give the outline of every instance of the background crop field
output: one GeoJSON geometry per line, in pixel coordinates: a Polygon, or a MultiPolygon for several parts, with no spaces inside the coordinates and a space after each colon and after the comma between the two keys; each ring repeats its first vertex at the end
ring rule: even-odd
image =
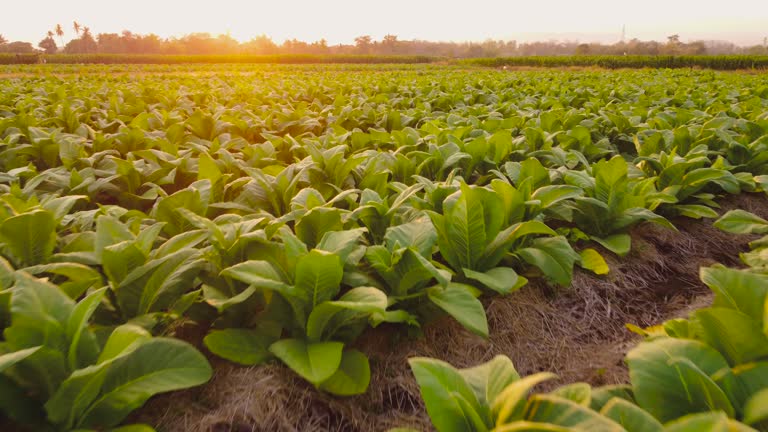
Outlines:
{"type": "Polygon", "coordinates": [[[540,59],[535,66],[672,67],[676,69],[602,70],[504,70],[497,67],[525,65],[507,59],[438,65],[409,64],[267,65],[233,64],[109,65],[8,65],[0,70],[0,427],[40,430],[108,429],[137,421],[162,430],[376,430],[394,426],[433,427],[444,430],[466,421],[468,431],[521,420],[557,423],[563,411],[609,430],[637,430],[620,421],[630,411],[654,428],[703,412],[708,422],[766,429],[759,404],[767,387],[743,371],[768,369],[766,240],[754,236],[768,231],[768,74],[699,70],[764,67],[765,58],[744,58],[638,59],[578,61],[574,58],[540,59]],[[520,376],[554,370],[560,377],[541,388],[552,392],[518,400],[491,384],[518,385],[520,376]],[[498,356],[490,366],[463,372],[429,358],[408,362],[414,356],[437,358],[465,368],[498,356]],[[451,406],[451,388],[459,388],[467,403],[451,406]],[[520,403],[505,416],[491,406],[520,403]],[[689,387],[712,398],[686,398],[689,387]]]}
{"type": "Polygon", "coordinates": [[[760,55],[703,55],[699,56],[683,55],[628,55],[530,56],[456,59],[436,56],[378,55],[312,55],[308,54],[252,55],[168,55],[90,54],[17,55],[0,53],[0,64],[17,64],[46,62],[52,64],[427,64],[431,63],[481,66],[490,67],[517,66],[554,68],[555,67],[597,67],[610,69],[631,68],[701,68],[719,70],[764,69],[768,68],[768,56],[760,55]]]}

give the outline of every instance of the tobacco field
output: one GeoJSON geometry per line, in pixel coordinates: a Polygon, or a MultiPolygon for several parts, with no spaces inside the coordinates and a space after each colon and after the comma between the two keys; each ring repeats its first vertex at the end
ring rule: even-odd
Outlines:
{"type": "MultiPolygon", "coordinates": [[[[221,366],[288,371],[302,391],[343,405],[370,392],[378,364],[370,362],[364,344],[374,331],[398,343],[430,336],[430,326],[458,325],[466,338],[491,339],[487,302],[546,286],[552,297],[568,291],[577,274],[599,281],[616,277],[617,263],[635,260],[634,230],[650,227],[673,234],[691,220],[751,241],[732,265],[712,263],[700,269],[700,283],[711,289],[711,304],[650,327],[627,324],[639,337],[625,353],[629,381],[600,385],[588,382],[565,383],[545,392],[533,388],[555,376],[547,371],[519,374],[506,352],[489,352],[483,364],[453,366],[436,356],[411,356],[409,372],[420,389],[419,410],[437,431],[768,431],[768,236],[768,221],[746,209],[723,209],[722,201],[743,195],[763,201],[768,190],[768,74],[678,69],[602,71],[506,71],[458,65],[348,66],[65,66],[63,75],[46,66],[12,66],[0,72],[0,410],[1,430],[143,432],[168,429],[136,413],[154,396],[205,385],[221,366]]],[[[422,425],[403,421],[399,430],[421,430],[422,425]]]]}

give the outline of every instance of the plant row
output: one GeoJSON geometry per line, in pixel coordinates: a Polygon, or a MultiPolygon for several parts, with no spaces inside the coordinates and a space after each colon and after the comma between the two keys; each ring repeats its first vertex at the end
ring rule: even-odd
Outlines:
{"type": "MultiPolygon", "coordinates": [[[[768,56],[754,55],[637,55],[623,56],[613,55],[535,56],[455,59],[433,56],[403,55],[324,55],[302,54],[252,55],[173,55],[151,54],[54,54],[44,56],[45,62],[52,64],[335,64],[416,64],[450,62],[455,64],[491,67],[513,66],[534,67],[598,67],[610,69],[625,68],[637,69],[646,68],[701,68],[719,70],[764,69],[768,66],[768,56]]],[[[0,64],[37,64],[44,58],[36,54],[0,54],[0,64]]]]}
{"type": "MultiPolygon", "coordinates": [[[[712,291],[714,298],[712,305],[693,312],[688,319],[674,319],[646,329],[629,326],[645,339],[629,351],[625,358],[631,383],[593,388],[587,383],[568,384],[548,393],[529,394],[539,383],[556,377],[547,371],[521,378],[508,357],[499,356],[484,364],[466,369],[457,369],[439,359],[413,358],[410,363],[419,385],[429,414],[437,431],[586,431],[743,431],[768,430],[768,277],[767,236],[750,243],[752,250],[740,256],[749,269],[733,269],[718,265],[701,269],[701,279],[712,291]]],[[[742,210],[725,213],[714,225],[728,232],[743,234],[765,234],[768,230],[768,221],[742,210]]]]}
{"type": "Polygon", "coordinates": [[[702,68],[718,70],[761,69],[768,67],[768,56],[734,55],[703,55],[699,56],[681,55],[661,55],[657,56],[641,55],[618,56],[614,55],[588,55],[586,56],[544,56],[485,58],[460,60],[461,64],[495,67],[510,66],[549,67],[598,67],[610,69],[625,68],[702,68]]]}

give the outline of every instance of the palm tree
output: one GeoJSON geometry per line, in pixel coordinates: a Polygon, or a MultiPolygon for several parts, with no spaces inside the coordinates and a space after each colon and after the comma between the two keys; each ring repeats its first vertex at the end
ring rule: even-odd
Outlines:
{"type": "Polygon", "coordinates": [[[63,38],[64,32],[62,27],[61,24],[57,24],[55,30],[54,30],[56,34],[60,39],[62,46],[64,46],[64,42],[63,38]]]}
{"type": "Polygon", "coordinates": [[[76,21],[74,21],[73,26],[73,28],[78,37],[79,37],[81,28],[80,24],[76,21]]]}

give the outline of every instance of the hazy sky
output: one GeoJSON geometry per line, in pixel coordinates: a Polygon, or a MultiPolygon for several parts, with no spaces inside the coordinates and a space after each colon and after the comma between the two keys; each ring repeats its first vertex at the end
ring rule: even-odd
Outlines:
{"type": "Polygon", "coordinates": [[[59,22],[64,27],[67,39],[73,36],[72,24],[74,20],[91,28],[93,33],[116,32],[128,29],[138,33],[154,33],[163,37],[180,36],[190,32],[229,33],[237,39],[246,40],[263,32],[279,43],[288,38],[312,41],[324,38],[331,44],[352,43],[356,36],[368,34],[377,39],[388,33],[398,35],[400,39],[452,40],[457,41],[496,39],[536,40],[553,39],[612,42],[620,38],[622,25],[626,25],[627,38],[663,40],[668,34],[679,33],[683,41],[700,38],[729,40],[741,44],[759,44],[768,34],[768,0],[738,0],[718,1],[686,0],[467,0],[463,1],[443,0],[258,0],[246,1],[224,0],[0,0],[3,11],[0,15],[0,33],[8,39],[37,42],[59,22]]]}

